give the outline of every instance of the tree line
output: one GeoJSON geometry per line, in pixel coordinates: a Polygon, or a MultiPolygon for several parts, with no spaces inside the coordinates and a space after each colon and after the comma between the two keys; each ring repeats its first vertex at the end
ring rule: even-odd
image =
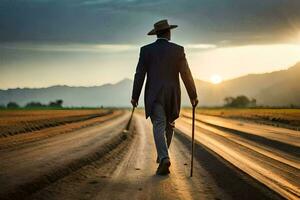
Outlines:
{"type": "Polygon", "coordinates": [[[60,100],[52,101],[51,101],[47,104],[43,104],[39,102],[33,101],[28,103],[24,106],[23,107],[18,104],[19,103],[13,102],[8,102],[5,107],[5,105],[0,105],[0,108],[14,109],[21,108],[62,108],[63,106],[63,100],[59,99],[60,100]]]}
{"type": "MultiPolygon", "coordinates": [[[[255,98],[251,98],[251,99],[244,95],[238,95],[240,96],[233,97],[229,96],[224,98],[224,107],[235,108],[245,108],[249,107],[252,108],[257,107],[257,101],[255,98]]],[[[43,104],[39,102],[33,101],[28,103],[24,106],[23,107],[18,104],[15,102],[10,102],[6,104],[8,105],[0,105],[0,109],[5,109],[5,108],[9,109],[26,108],[62,108],[63,106],[63,100],[59,99],[60,100],[52,101],[51,101],[47,104],[43,104]]],[[[289,106],[287,107],[291,108],[298,108],[300,107],[292,104],[289,106]]],[[[102,106],[101,106],[102,108],[104,107],[102,106]]]]}
{"type": "Polygon", "coordinates": [[[228,97],[224,98],[224,107],[235,107],[239,108],[250,107],[256,107],[257,103],[256,99],[252,98],[253,99],[249,99],[247,96],[243,95],[240,95],[236,97],[228,97]]]}

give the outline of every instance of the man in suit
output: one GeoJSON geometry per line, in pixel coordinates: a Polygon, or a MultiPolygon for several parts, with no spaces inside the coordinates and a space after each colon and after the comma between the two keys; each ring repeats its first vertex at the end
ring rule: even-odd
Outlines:
{"type": "Polygon", "coordinates": [[[134,107],[137,107],[139,98],[146,74],[147,76],[145,91],[145,103],[146,119],[150,116],[153,126],[154,138],[158,156],[157,161],[159,164],[156,174],[161,175],[165,175],[170,173],[169,168],[171,164],[168,151],[168,147],[170,146],[173,134],[174,121],[179,117],[181,98],[179,75],[180,75],[188,92],[189,97],[193,106],[196,106],[198,103],[196,90],[193,78],[186,59],[183,47],[169,41],[171,38],[171,34],[170,30],[177,27],[177,25],[169,25],[167,20],[162,20],[154,24],[154,29],[149,32],[148,35],[157,35],[157,41],[142,47],[140,50],[140,54],[134,78],[134,82],[131,102],[134,107]]]}

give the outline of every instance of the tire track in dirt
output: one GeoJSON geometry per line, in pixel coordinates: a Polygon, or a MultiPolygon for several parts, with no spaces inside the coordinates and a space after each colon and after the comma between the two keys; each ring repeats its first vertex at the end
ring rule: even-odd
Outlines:
{"type": "Polygon", "coordinates": [[[38,141],[42,141],[48,138],[63,134],[69,133],[74,131],[92,126],[98,125],[107,121],[112,120],[121,115],[125,113],[122,111],[115,111],[111,113],[103,116],[90,119],[84,121],[71,123],[63,125],[53,127],[45,128],[41,130],[38,130],[26,133],[18,134],[7,137],[4,137],[0,138],[0,151],[9,148],[11,151],[13,148],[18,149],[28,146],[31,146],[30,142],[37,142],[35,143],[36,145],[38,141]]]}
{"type": "MultiPolygon", "coordinates": [[[[245,200],[262,199],[278,200],[283,198],[267,188],[265,186],[254,179],[247,174],[243,172],[214,152],[205,146],[200,143],[199,141],[195,141],[195,160],[201,164],[201,171],[205,171],[206,176],[209,177],[206,181],[208,184],[213,183],[212,185],[220,190],[223,197],[216,199],[241,199],[245,200]]],[[[176,136],[188,149],[191,145],[191,139],[188,132],[183,132],[177,129],[176,132],[176,136]]],[[[200,173],[197,167],[194,167],[194,174],[200,173]]],[[[205,178],[205,176],[200,176],[201,179],[205,178]]]]}
{"type": "Polygon", "coordinates": [[[99,162],[88,169],[82,169],[61,180],[35,195],[33,199],[121,199],[202,199],[230,199],[212,180],[209,175],[201,166],[199,162],[195,162],[195,168],[197,169],[193,178],[189,178],[189,163],[190,155],[188,149],[175,137],[170,149],[170,153],[172,164],[170,169],[172,173],[168,176],[157,176],[155,173],[157,166],[156,161],[156,153],[151,124],[149,120],[145,120],[140,114],[134,117],[136,136],[132,143],[126,149],[126,153],[122,155],[118,154],[111,155],[113,158],[107,163],[103,163],[99,162]]]}
{"type": "MultiPolygon", "coordinates": [[[[246,174],[257,182],[260,182],[265,191],[270,190],[279,193],[273,198],[284,198],[277,195],[279,194],[289,199],[297,199],[297,185],[299,185],[297,176],[299,176],[299,169],[295,168],[297,160],[292,156],[284,157],[285,154],[279,150],[272,148],[271,150],[268,145],[264,146],[260,143],[243,138],[224,130],[217,129],[213,126],[209,127],[207,125],[200,122],[196,122],[196,130],[195,139],[199,144],[204,146],[214,152],[229,163],[234,166],[245,174],[246,174]],[[289,159],[292,159],[287,163],[284,162],[289,159]],[[280,156],[283,156],[282,160],[280,156]]],[[[183,118],[179,121],[179,129],[184,131],[187,124],[191,125],[190,120],[183,118]]]]}
{"type": "Polygon", "coordinates": [[[102,157],[118,146],[124,139],[121,134],[123,129],[125,126],[128,119],[129,113],[126,113],[111,121],[101,124],[101,126],[96,126],[72,132],[72,133],[60,135],[43,140],[43,142],[36,145],[33,142],[32,145],[25,148],[10,151],[9,149],[0,152],[0,157],[1,161],[0,166],[1,170],[0,177],[1,192],[0,193],[1,199],[23,199],[33,193],[85,166],[102,157]]]}
{"type": "MultiPolygon", "coordinates": [[[[155,148],[151,124],[149,120],[145,120],[141,114],[136,117],[136,124],[137,136],[136,144],[133,145],[126,157],[119,166],[112,176],[111,180],[109,181],[94,199],[171,199],[214,199],[217,197],[224,197],[221,192],[221,191],[216,188],[212,189],[212,185],[208,186],[206,182],[200,178],[204,174],[199,173],[194,177],[199,177],[199,178],[190,178],[187,163],[189,159],[189,154],[184,154],[187,150],[176,137],[170,148],[170,153],[172,165],[170,169],[171,173],[169,176],[158,176],[154,174],[158,165],[156,163],[156,150],[155,148]]],[[[195,163],[196,167],[200,169],[199,163],[195,163]]]]}
{"type": "MultiPolygon", "coordinates": [[[[28,199],[44,200],[67,199],[77,200],[90,199],[102,200],[109,199],[165,199],[169,200],[180,199],[243,199],[247,200],[260,199],[280,199],[282,198],[264,186],[238,169],[218,155],[201,144],[197,142],[195,150],[194,174],[193,178],[189,178],[190,166],[190,139],[188,136],[190,129],[190,124],[185,124],[185,133],[177,131],[170,148],[170,155],[172,164],[170,169],[171,174],[167,176],[157,176],[155,173],[157,166],[156,161],[156,151],[153,137],[151,121],[147,120],[140,114],[135,114],[128,139],[115,146],[110,146],[109,150],[102,155],[86,163],[78,168],[74,168],[67,174],[47,183],[44,187],[37,189],[28,199]]],[[[110,135],[124,127],[125,122],[121,123],[107,123],[105,128],[98,129],[99,137],[92,137],[95,143],[103,142],[104,135],[110,135]]],[[[88,145],[79,145],[83,149],[89,149],[87,153],[77,155],[81,162],[90,157],[93,142],[88,145]]],[[[89,138],[94,135],[86,133],[83,138],[74,138],[73,143],[79,139],[89,138]]],[[[98,150],[106,147],[97,145],[98,150]]],[[[74,149],[70,151],[76,154],[78,150],[74,149]]],[[[94,132],[96,127],[91,127],[91,131],[94,132]]],[[[128,119],[129,113],[123,119],[128,119]]],[[[111,144],[106,142],[102,144],[111,144]]]]}

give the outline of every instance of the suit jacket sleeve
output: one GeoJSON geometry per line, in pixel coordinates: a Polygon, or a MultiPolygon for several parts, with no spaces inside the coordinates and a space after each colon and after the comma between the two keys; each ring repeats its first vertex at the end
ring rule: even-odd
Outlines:
{"type": "Polygon", "coordinates": [[[132,99],[138,101],[140,96],[141,91],[144,81],[146,73],[146,65],[144,49],[142,48],[141,47],[140,53],[139,60],[137,65],[135,74],[134,79],[132,95],[132,99]]]}
{"type": "Polygon", "coordinates": [[[180,74],[186,88],[190,99],[194,99],[197,98],[197,94],[195,84],[190,70],[185,56],[184,49],[183,47],[180,52],[179,61],[179,68],[180,74]]]}

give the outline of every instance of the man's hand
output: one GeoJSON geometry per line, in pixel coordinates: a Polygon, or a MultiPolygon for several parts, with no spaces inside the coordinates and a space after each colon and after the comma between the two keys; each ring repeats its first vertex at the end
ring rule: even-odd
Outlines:
{"type": "Polygon", "coordinates": [[[135,99],[131,99],[131,103],[133,107],[137,107],[138,103],[135,99]]]}
{"type": "Polygon", "coordinates": [[[191,99],[191,103],[193,107],[196,107],[198,103],[198,99],[196,97],[195,99],[191,99]]]}

